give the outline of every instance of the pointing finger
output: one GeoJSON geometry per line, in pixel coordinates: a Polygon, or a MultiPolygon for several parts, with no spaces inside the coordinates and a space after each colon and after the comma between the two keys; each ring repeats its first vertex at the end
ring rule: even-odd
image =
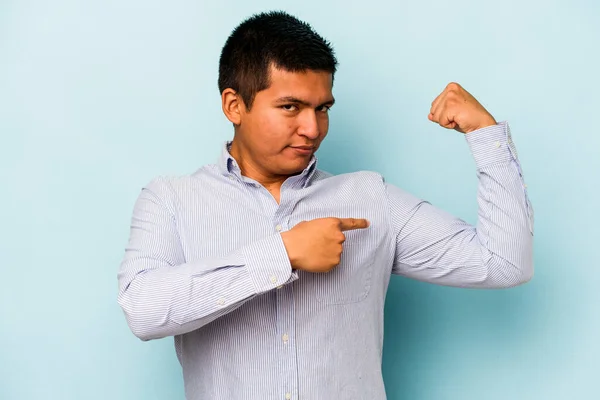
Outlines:
{"type": "Polygon", "coordinates": [[[365,219],[345,218],[340,218],[339,221],[339,225],[341,230],[344,231],[356,229],[363,229],[368,227],[369,226],[369,222],[365,219]]]}

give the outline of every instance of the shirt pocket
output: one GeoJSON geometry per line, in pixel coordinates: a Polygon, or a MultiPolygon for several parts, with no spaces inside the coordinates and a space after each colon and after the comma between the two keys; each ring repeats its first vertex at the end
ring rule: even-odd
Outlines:
{"type": "Polygon", "coordinates": [[[343,245],[343,250],[341,256],[340,264],[328,272],[315,274],[313,283],[316,299],[320,302],[326,304],[343,304],[359,302],[366,298],[371,288],[371,284],[374,261],[374,257],[368,246],[358,240],[353,240],[352,235],[347,235],[346,240],[343,245]]]}

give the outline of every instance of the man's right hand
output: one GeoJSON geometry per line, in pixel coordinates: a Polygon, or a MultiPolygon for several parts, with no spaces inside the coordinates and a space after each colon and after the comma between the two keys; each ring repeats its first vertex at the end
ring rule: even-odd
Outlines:
{"type": "Polygon", "coordinates": [[[335,218],[323,218],[301,222],[288,231],[281,233],[282,238],[292,266],[295,269],[316,273],[329,271],[339,264],[345,238],[344,231],[356,229],[363,229],[369,227],[369,222],[365,219],[343,218],[335,218]]]}

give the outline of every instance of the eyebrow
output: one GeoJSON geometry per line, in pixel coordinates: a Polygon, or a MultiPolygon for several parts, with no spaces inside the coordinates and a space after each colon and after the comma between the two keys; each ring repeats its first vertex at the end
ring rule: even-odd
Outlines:
{"type": "MultiPolygon", "coordinates": [[[[307,107],[311,107],[310,103],[292,96],[285,96],[287,97],[282,97],[277,99],[275,102],[279,104],[284,103],[293,103],[302,105],[307,107]]],[[[316,107],[320,107],[328,105],[331,106],[335,103],[335,99],[333,97],[332,99],[321,104],[316,107]]]]}

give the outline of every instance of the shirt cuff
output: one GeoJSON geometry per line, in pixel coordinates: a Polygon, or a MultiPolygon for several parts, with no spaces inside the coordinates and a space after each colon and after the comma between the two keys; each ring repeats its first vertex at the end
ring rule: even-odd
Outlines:
{"type": "Polygon", "coordinates": [[[258,293],[263,293],[298,279],[297,273],[293,272],[289,258],[282,238],[280,234],[276,234],[250,244],[241,250],[244,258],[247,269],[258,293]]]}
{"type": "Polygon", "coordinates": [[[500,123],[473,131],[465,135],[468,144],[478,169],[480,169],[490,165],[497,164],[507,163],[518,158],[514,144],[511,137],[510,128],[507,122],[500,122],[500,123]]]}

